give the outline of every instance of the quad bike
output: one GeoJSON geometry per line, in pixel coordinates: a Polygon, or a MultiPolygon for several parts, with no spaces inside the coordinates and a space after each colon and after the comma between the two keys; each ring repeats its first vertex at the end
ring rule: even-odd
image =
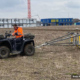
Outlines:
{"type": "Polygon", "coordinates": [[[35,36],[30,34],[28,34],[24,35],[23,40],[20,42],[16,42],[16,39],[14,38],[10,38],[11,30],[10,32],[6,32],[5,35],[6,36],[0,35],[0,57],[1,59],[8,58],[10,55],[10,53],[14,54],[18,54],[22,55],[31,56],[35,54],[35,45],[34,40],[35,36]],[[14,51],[13,46],[13,40],[15,40],[16,47],[16,51],[14,51]]]}

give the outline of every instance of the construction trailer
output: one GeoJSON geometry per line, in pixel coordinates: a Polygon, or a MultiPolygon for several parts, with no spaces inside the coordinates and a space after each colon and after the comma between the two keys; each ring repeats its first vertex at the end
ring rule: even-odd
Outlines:
{"type": "Polygon", "coordinates": [[[80,25],[80,22],[76,22],[78,23],[75,23],[75,25],[80,25]]]}
{"type": "Polygon", "coordinates": [[[47,19],[41,19],[41,22],[43,26],[50,26],[63,25],[73,25],[73,18],[51,18],[47,19]]]}
{"type": "Polygon", "coordinates": [[[13,23],[14,24],[17,24],[18,26],[25,27],[36,27],[37,25],[36,26],[37,20],[38,19],[33,19],[21,18],[10,18],[12,19],[5,18],[1,18],[0,21],[0,28],[12,28],[13,23]]]}

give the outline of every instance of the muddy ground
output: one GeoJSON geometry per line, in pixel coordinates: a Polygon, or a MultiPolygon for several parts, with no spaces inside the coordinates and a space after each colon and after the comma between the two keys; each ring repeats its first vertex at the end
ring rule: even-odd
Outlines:
{"type": "MultiPolygon", "coordinates": [[[[35,55],[30,57],[26,56],[14,56],[7,59],[4,59],[0,60],[0,80],[72,80],[71,78],[71,74],[80,74],[80,49],[77,48],[72,46],[45,46],[47,47],[42,47],[38,49],[36,49],[36,51],[35,55]]],[[[35,31],[31,30],[26,30],[28,29],[24,30],[24,33],[31,33],[35,35],[35,42],[36,46],[41,44],[45,42],[55,38],[58,37],[59,37],[66,34],[68,32],[66,31],[45,31],[37,30],[39,31],[33,30],[35,31]]],[[[5,29],[0,29],[0,33],[3,33],[7,30],[5,29]]],[[[7,29],[8,31],[13,29],[7,29]]]]}

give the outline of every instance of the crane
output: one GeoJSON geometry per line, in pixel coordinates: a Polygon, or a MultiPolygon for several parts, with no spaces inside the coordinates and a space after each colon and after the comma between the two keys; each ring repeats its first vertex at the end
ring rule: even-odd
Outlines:
{"type": "Polygon", "coordinates": [[[31,5],[30,0],[28,0],[28,18],[31,19],[31,5]]]}

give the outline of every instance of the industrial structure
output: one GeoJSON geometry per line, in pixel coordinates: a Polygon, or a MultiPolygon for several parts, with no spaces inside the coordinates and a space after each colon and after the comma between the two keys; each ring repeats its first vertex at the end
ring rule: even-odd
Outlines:
{"type": "Polygon", "coordinates": [[[72,25],[73,23],[73,18],[50,18],[48,19],[41,19],[41,22],[43,26],[48,26],[53,25],[51,26],[55,25],[53,26],[58,25],[72,25]]]}
{"type": "Polygon", "coordinates": [[[25,27],[36,27],[37,25],[36,26],[37,20],[35,19],[31,19],[23,18],[19,19],[21,18],[15,18],[17,19],[13,18],[11,19],[3,18],[1,19],[0,20],[0,28],[11,28],[14,23],[15,25],[15,22],[18,26],[25,27]]]}

